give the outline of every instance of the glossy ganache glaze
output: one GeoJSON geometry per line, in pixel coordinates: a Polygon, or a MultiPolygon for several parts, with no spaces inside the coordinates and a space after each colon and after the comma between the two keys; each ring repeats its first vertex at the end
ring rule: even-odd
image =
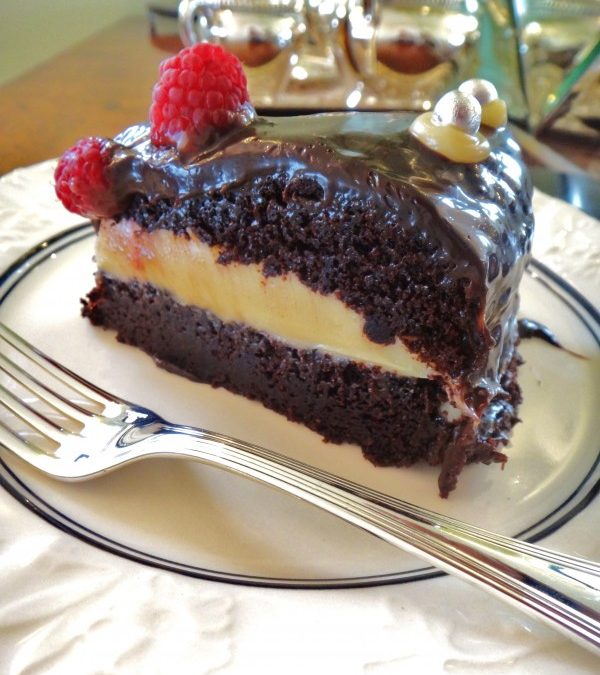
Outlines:
{"type": "MultiPolygon", "coordinates": [[[[115,139],[108,177],[123,212],[114,217],[130,217],[148,229],[164,227],[183,233],[191,226],[210,244],[223,247],[222,261],[263,262],[266,275],[296,271],[304,283],[323,293],[335,292],[342,300],[365,316],[365,333],[374,342],[389,343],[399,336],[418,356],[440,372],[449,388],[450,398],[478,414],[501,390],[501,374],[513,357],[517,336],[518,286],[530,252],[533,227],[530,181],[517,145],[506,128],[487,133],[492,153],[485,161],[472,164],[454,163],[427,149],[407,131],[414,116],[394,113],[337,113],[306,116],[261,118],[222,137],[216,144],[199,153],[182,157],[175,149],[152,146],[147,125],[133,126],[115,139]],[[435,347],[444,341],[444,332],[434,324],[418,335],[415,318],[403,319],[410,304],[425,309],[428,296],[432,307],[445,291],[448,297],[463,294],[465,339],[453,352],[435,347]],[[414,243],[422,267],[437,268],[437,274],[412,283],[409,303],[399,298],[369,302],[380,286],[389,298],[405,281],[392,256],[409,240],[414,243]],[[277,235],[266,237],[272,205],[265,206],[265,186],[280,179],[279,207],[288,211],[287,222],[277,221],[277,235]],[[341,239],[352,229],[353,254],[335,252],[326,239],[339,224],[339,213],[346,214],[341,239]],[[208,221],[222,218],[223,207],[206,200],[233,202],[241,192],[248,217],[235,210],[228,215],[230,223],[216,228],[208,221]],[[319,230],[299,241],[288,233],[296,221],[300,230],[318,222],[319,230]],[[336,270],[353,267],[354,276],[336,270]],[[377,250],[379,242],[387,252],[383,258],[377,250]],[[286,247],[294,249],[294,256],[283,252],[286,247]]],[[[460,342],[456,330],[448,328],[448,342],[460,342]]]]}

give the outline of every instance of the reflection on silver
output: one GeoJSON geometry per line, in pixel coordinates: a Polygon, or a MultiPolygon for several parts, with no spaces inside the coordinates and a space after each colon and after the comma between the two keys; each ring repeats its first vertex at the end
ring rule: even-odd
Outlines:
{"type": "Polygon", "coordinates": [[[259,69],[262,75],[260,89],[265,97],[264,105],[273,104],[284,89],[289,76],[293,57],[298,51],[299,41],[307,29],[303,12],[304,0],[281,0],[277,2],[266,0],[254,0],[243,2],[233,2],[225,0],[183,0],[179,6],[180,31],[183,42],[187,45],[205,41],[221,44],[234,54],[250,69],[259,69]]]}
{"type": "MultiPolygon", "coordinates": [[[[350,82],[349,65],[337,36],[346,11],[346,0],[306,0],[183,0],[179,6],[180,31],[183,42],[187,45],[202,41],[208,41],[221,44],[237,55],[247,68],[251,94],[256,106],[281,105],[282,98],[296,95],[299,101],[308,94],[323,90],[340,98],[350,82]]],[[[327,105],[321,101],[314,101],[314,107],[327,105]]]]}
{"type": "Polygon", "coordinates": [[[349,0],[346,27],[346,42],[349,58],[357,72],[377,97],[381,107],[401,107],[407,109],[424,110],[444,92],[456,86],[461,81],[474,75],[476,66],[475,49],[479,39],[479,2],[471,0],[431,0],[427,2],[415,0],[349,0]]]}
{"type": "Polygon", "coordinates": [[[506,101],[511,118],[525,122],[535,131],[552,124],[558,128],[600,137],[600,0],[182,0],[179,6],[180,32],[185,45],[200,41],[219,42],[235,53],[246,66],[252,100],[258,108],[337,109],[384,109],[429,110],[445,92],[472,78],[483,78],[495,82],[500,98],[506,101]]]}
{"type": "Polygon", "coordinates": [[[271,105],[310,108],[397,108],[428,110],[441,94],[474,74],[475,63],[474,49],[479,37],[479,3],[475,0],[183,0],[179,7],[180,29],[185,44],[203,41],[219,42],[238,55],[246,66],[253,100],[258,107],[271,105]]]}
{"type": "Polygon", "coordinates": [[[559,129],[593,137],[600,138],[600,1],[594,0],[514,0],[516,21],[520,38],[520,55],[524,84],[529,110],[529,126],[537,132],[551,125],[559,129]]]}
{"type": "Polygon", "coordinates": [[[225,469],[296,496],[444,570],[468,581],[544,621],[591,650],[600,651],[600,614],[598,610],[600,587],[600,567],[597,563],[558,553],[465,524],[457,520],[399,500],[244,441],[209,431],[169,423],[150,410],[128,403],[101,390],[44,355],[0,323],[0,361],[4,380],[15,381],[61,414],[61,424],[55,425],[42,410],[35,409],[8,386],[0,386],[0,444],[40,471],[64,480],[87,479],[142,459],[156,456],[194,460],[225,469]],[[34,438],[24,436],[19,432],[23,423],[59,446],[52,452],[39,446],[34,438]],[[64,387],[76,392],[79,403],[74,406],[64,387]],[[15,352],[23,365],[14,361],[15,352]]]}

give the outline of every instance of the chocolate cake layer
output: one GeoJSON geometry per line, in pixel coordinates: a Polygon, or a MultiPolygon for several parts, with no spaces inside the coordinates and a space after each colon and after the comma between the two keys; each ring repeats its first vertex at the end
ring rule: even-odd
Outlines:
{"type": "Polygon", "coordinates": [[[503,388],[483,413],[481,420],[461,417],[457,422],[450,422],[442,412],[448,397],[440,380],[406,378],[345,359],[338,359],[317,350],[299,350],[267,335],[236,323],[224,323],[209,312],[176,302],[169,294],[148,284],[128,283],[99,276],[97,285],[84,304],[84,313],[95,324],[117,330],[119,340],[142,348],[168,369],[214,386],[222,386],[234,392],[260,401],[268,407],[319,432],[329,441],[354,443],[361,446],[366,457],[379,465],[408,466],[419,460],[442,467],[439,482],[440,494],[445,497],[454,488],[457,476],[465,464],[471,462],[503,462],[507,458],[499,451],[516,419],[515,410],[521,395],[514,379],[516,359],[510,363],[502,377],[503,388]]]}
{"type": "Polygon", "coordinates": [[[302,283],[294,273],[264,277],[262,265],[233,262],[226,265],[218,262],[221,251],[220,247],[211,247],[199,240],[192,231],[184,236],[165,229],[149,231],[142,229],[132,220],[111,224],[102,223],[97,234],[95,257],[99,269],[113,279],[151,284],[168,292],[180,303],[196,306],[209,311],[222,321],[242,323],[248,327],[276,336],[285,342],[300,348],[318,348],[331,354],[379,366],[398,375],[427,378],[430,372],[426,365],[417,359],[400,340],[384,345],[373,342],[365,335],[363,317],[349,308],[333,293],[327,295],[314,291],[302,283]]]}
{"type": "MultiPolygon", "coordinates": [[[[433,216],[419,206],[407,204],[402,213],[394,209],[379,214],[371,201],[344,195],[333,197],[329,209],[324,209],[318,198],[298,197],[291,188],[295,179],[285,173],[265,178],[257,178],[244,185],[198,198],[190,198],[175,208],[168,201],[151,205],[137,197],[126,215],[144,227],[174,229],[184,236],[188,230],[210,245],[223,247],[220,262],[262,263],[266,275],[280,275],[290,271],[309,287],[324,294],[336,293],[350,308],[364,315],[365,333],[374,343],[390,344],[398,337],[410,339],[410,348],[440,368],[456,377],[478,363],[480,371],[486,361],[487,340],[478,328],[478,317],[481,311],[481,299],[467,297],[467,280],[449,275],[454,264],[448,251],[421,226],[433,216]],[[447,335],[444,343],[435,338],[441,331],[447,335]],[[436,288],[435,302],[428,291],[436,288]],[[252,206],[263,203],[264,209],[252,206]]],[[[304,182],[306,190],[320,188],[307,178],[304,182]]]]}
{"type": "Polygon", "coordinates": [[[181,157],[176,150],[152,147],[146,126],[134,127],[118,138],[107,174],[123,210],[117,218],[133,218],[145,229],[168,228],[184,236],[191,231],[206,243],[223,247],[221,261],[262,262],[266,274],[278,275],[292,270],[307,286],[324,293],[335,292],[348,306],[364,315],[366,336],[377,343],[390,343],[397,337],[440,372],[462,382],[474,410],[486,405],[500,388],[498,379],[513,356],[518,285],[529,254],[532,230],[531,187],[517,147],[506,128],[488,134],[492,152],[487,160],[473,165],[450,162],[424,147],[407,130],[412,116],[362,113],[259,119],[219,140],[218,144],[194,156],[181,157]]]}

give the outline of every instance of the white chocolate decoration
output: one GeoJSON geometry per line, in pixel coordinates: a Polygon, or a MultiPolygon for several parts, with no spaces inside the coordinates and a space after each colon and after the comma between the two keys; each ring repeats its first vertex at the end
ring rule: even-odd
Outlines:
{"type": "Polygon", "coordinates": [[[507,107],[504,100],[498,98],[497,100],[491,101],[482,107],[482,124],[488,127],[495,129],[506,126],[508,120],[507,107]]]}
{"type": "Polygon", "coordinates": [[[423,113],[415,119],[410,128],[411,133],[421,142],[432,150],[454,162],[461,163],[475,163],[485,160],[491,152],[488,141],[479,131],[481,120],[481,105],[474,96],[457,91],[451,91],[443,96],[436,105],[433,112],[423,113]]]}
{"type": "Polygon", "coordinates": [[[468,94],[476,98],[481,106],[481,124],[495,129],[506,125],[508,119],[506,103],[498,97],[497,91],[494,85],[489,81],[482,79],[471,79],[462,83],[458,88],[461,93],[468,94]]]}

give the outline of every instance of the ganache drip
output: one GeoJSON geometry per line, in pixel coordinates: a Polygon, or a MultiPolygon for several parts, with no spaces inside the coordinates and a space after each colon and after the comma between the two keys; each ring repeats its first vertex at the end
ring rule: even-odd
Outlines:
{"type": "Polygon", "coordinates": [[[538,338],[555,347],[563,350],[563,347],[554,334],[549,328],[542,324],[530,319],[524,318],[518,320],[518,331],[520,339],[525,339],[538,338]]]}
{"type": "Polygon", "coordinates": [[[562,350],[578,358],[586,359],[586,357],[564,347],[551,330],[546,326],[534,320],[523,318],[518,321],[519,338],[524,339],[539,339],[554,347],[562,350]]]}

